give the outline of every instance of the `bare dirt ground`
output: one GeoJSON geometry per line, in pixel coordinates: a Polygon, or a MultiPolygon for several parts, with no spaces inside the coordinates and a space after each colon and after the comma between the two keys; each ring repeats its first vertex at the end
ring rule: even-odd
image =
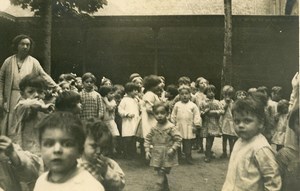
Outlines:
{"type": "MultiPolygon", "coordinates": [[[[221,159],[218,157],[222,154],[221,147],[221,138],[216,138],[214,143],[213,150],[216,154],[217,158],[213,160],[209,163],[204,163],[204,154],[200,154],[193,150],[193,159],[194,165],[182,164],[173,168],[168,176],[169,183],[171,191],[220,191],[224,182],[227,171],[228,159],[221,159]]],[[[153,185],[155,172],[152,167],[145,165],[140,159],[131,160],[117,159],[116,161],[119,163],[126,175],[126,182],[125,191],[149,191],[153,190],[153,185]]]]}

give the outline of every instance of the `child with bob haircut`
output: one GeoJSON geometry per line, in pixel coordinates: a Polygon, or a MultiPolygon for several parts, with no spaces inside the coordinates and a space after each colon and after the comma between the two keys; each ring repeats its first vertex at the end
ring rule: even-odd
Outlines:
{"type": "Polygon", "coordinates": [[[252,93],[251,95],[244,99],[239,100],[234,103],[232,110],[235,126],[235,130],[239,138],[236,142],[230,157],[227,174],[222,190],[224,191],[243,190],[250,190],[261,191],[268,190],[277,191],[281,189],[282,180],[281,179],[278,165],[275,160],[274,152],[266,139],[261,133],[264,127],[266,99],[257,93],[252,93]]]}
{"type": "Polygon", "coordinates": [[[81,155],[83,151],[85,139],[85,135],[83,130],[83,126],[79,118],[69,112],[54,112],[45,117],[38,125],[39,133],[39,138],[41,150],[41,155],[45,165],[47,167],[48,171],[42,174],[38,179],[34,187],[34,191],[43,191],[46,189],[49,191],[54,191],[58,190],[65,191],[69,190],[76,191],[88,190],[97,191],[104,191],[103,186],[87,171],[81,168],[77,167],[77,160],[81,155]]]}
{"type": "Polygon", "coordinates": [[[146,159],[151,159],[150,166],[154,167],[155,171],[157,171],[157,181],[155,185],[155,189],[153,190],[168,191],[169,187],[167,178],[167,174],[169,174],[172,166],[178,166],[178,160],[176,152],[178,147],[180,147],[181,141],[182,139],[180,133],[175,126],[175,125],[168,121],[169,109],[165,103],[161,102],[156,102],[153,108],[154,115],[157,121],[156,126],[151,129],[150,133],[146,136],[145,141],[145,145],[144,143],[146,154],[146,159]],[[153,149],[150,149],[152,145],[153,149]]]}
{"type": "Polygon", "coordinates": [[[80,93],[82,105],[82,109],[81,112],[80,117],[82,120],[86,120],[90,118],[98,118],[102,119],[104,115],[102,99],[100,94],[94,90],[95,86],[96,79],[94,75],[93,74],[88,72],[83,75],[82,78],[83,85],[83,89],[80,93]]]}
{"type": "Polygon", "coordinates": [[[72,91],[64,91],[58,94],[58,95],[55,101],[55,107],[56,111],[64,111],[79,115],[81,111],[81,101],[80,94],[76,92],[71,90],[72,91]]]}
{"type": "Polygon", "coordinates": [[[189,86],[183,85],[179,87],[178,92],[179,90],[180,101],[176,103],[173,109],[171,116],[171,120],[177,127],[183,139],[182,141],[183,147],[183,151],[185,155],[187,164],[193,164],[192,159],[192,151],[191,153],[192,145],[192,140],[196,137],[195,132],[196,134],[196,129],[201,127],[202,123],[202,119],[201,119],[199,110],[196,104],[190,101],[191,97],[191,90],[189,86]]]}
{"type": "Polygon", "coordinates": [[[86,136],[84,147],[83,155],[79,161],[79,166],[82,167],[91,173],[104,187],[106,191],[122,191],[125,185],[125,175],[118,163],[111,159],[106,156],[109,154],[113,148],[113,138],[111,133],[109,129],[106,124],[98,119],[91,119],[87,121],[85,130],[86,136]]]}

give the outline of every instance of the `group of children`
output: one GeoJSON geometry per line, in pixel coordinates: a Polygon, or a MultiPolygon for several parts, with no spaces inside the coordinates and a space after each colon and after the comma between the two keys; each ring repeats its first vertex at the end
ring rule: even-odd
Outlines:
{"type": "MultiPolygon", "coordinates": [[[[8,135],[0,135],[0,157],[10,161],[10,165],[1,162],[2,171],[6,171],[10,178],[0,182],[0,188],[7,190],[20,190],[21,185],[15,183],[27,178],[27,186],[33,189],[33,184],[45,165],[46,171],[36,181],[34,190],[86,190],[122,190],[125,185],[124,173],[118,164],[111,158],[119,156],[129,159],[135,158],[138,147],[142,157],[150,161],[150,165],[156,170],[158,177],[155,186],[155,190],[169,190],[167,177],[172,167],[177,165],[185,159],[187,164],[193,164],[192,149],[198,149],[198,153],[205,153],[205,162],[209,162],[216,157],[212,149],[215,137],[222,137],[222,145],[223,151],[221,158],[228,158],[227,147],[229,141],[230,154],[229,170],[222,190],[280,190],[282,183],[279,168],[270,144],[275,144],[278,152],[283,148],[290,117],[289,102],[281,98],[282,87],[273,87],[270,98],[266,87],[253,88],[248,91],[235,91],[232,86],[227,85],[222,88],[222,100],[215,99],[217,89],[203,77],[198,77],[194,83],[187,77],[179,77],[178,86],[170,85],[165,88],[165,80],[163,76],[150,75],[143,78],[137,73],[132,74],[125,86],[119,85],[114,85],[110,79],[102,78],[99,88],[96,77],[91,73],[86,73],[80,78],[73,74],[62,74],[59,80],[60,92],[53,92],[45,87],[42,79],[29,75],[23,78],[20,83],[21,98],[14,111],[15,123],[11,128],[8,135]],[[18,176],[23,173],[33,175],[29,177],[18,176]],[[12,141],[19,144],[25,151],[19,149],[12,141]],[[206,142],[205,149],[203,143],[204,138],[206,142]]],[[[293,123],[293,127],[299,128],[299,124],[293,123]]]]}

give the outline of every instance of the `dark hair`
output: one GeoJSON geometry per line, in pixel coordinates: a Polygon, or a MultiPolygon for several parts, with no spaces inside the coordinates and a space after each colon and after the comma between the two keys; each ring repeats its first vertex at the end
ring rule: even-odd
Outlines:
{"type": "Polygon", "coordinates": [[[102,139],[102,141],[101,150],[102,150],[107,154],[111,152],[114,147],[113,144],[113,138],[111,133],[108,127],[104,122],[99,119],[93,118],[91,118],[87,120],[85,127],[85,133],[86,137],[91,136],[94,140],[98,140],[102,139]]]}
{"type": "Polygon", "coordinates": [[[44,132],[48,129],[58,129],[71,133],[75,140],[78,145],[79,151],[79,153],[82,153],[83,151],[85,139],[85,135],[82,123],[80,119],[75,115],[70,112],[65,112],[57,111],[48,115],[39,122],[37,126],[39,142],[41,143],[44,132]]]}
{"type": "Polygon", "coordinates": [[[118,84],[114,84],[113,86],[115,93],[121,95],[123,97],[125,94],[125,89],[123,85],[118,84]]]}
{"type": "Polygon", "coordinates": [[[55,101],[55,108],[59,111],[72,111],[73,108],[79,103],[81,99],[80,94],[71,90],[69,91],[64,91],[58,94],[58,96],[55,101]]]}
{"type": "Polygon", "coordinates": [[[84,82],[88,79],[91,78],[94,84],[95,82],[96,84],[96,78],[92,73],[88,72],[86,73],[82,76],[82,82],[84,82]]]}
{"type": "Polygon", "coordinates": [[[140,89],[140,87],[136,84],[132,82],[128,82],[125,86],[125,92],[128,93],[134,91],[132,90],[136,90],[139,91],[140,89]]]}
{"type": "Polygon", "coordinates": [[[206,87],[206,88],[204,92],[204,94],[207,94],[209,92],[213,92],[215,95],[216,91],[216,87],[214,85],[210,84],[206,87]]]}
{"type": "Polygon", "coordinates": [[[146,76],[143,81],[144,91],[145,92],[146,92],[153,88],[157,86],[161,83],[161,79],[157,76],[155,75],[148,75],[150,76],[146,76]]]}
{"type": "Polygon", "coordinates": [[[103,97],[107,96],[110,92],[114,92],[114,88],[111,86],[101,86],[99,90],[100,95],[103,97]]]}
{"type": "Polygon", "coordinates": [[[190,78],[186,76],[183,76],[178,79],[178,84],[182,84],[181,83],[183,84],[190,85],[191,81],[190,78]]]}
{"type": "Polygon", "coordinates": [[[40,76],[35,75],[31,74],[26,75],[21,81],[20,80],[19,87],[20,91],[22,92],[24,91],[26,87],[33,87],[39,89],[37,90],[42,90],[47,88],[46,83],[44,79],[40,76]]]}
{"type": "Polygon", "coordinates": [[[267,105],[267,98],[264,94],[256,92],[253,92],[252,94],[248,96],[244,99],[240,99],[236,101],[233,105],[232,110],[233,116],[235,113],[239,113],[248,112],[256,116],[257,116],[257,118],[261,120],[262,123],[264,123],[266,119],[265,108],[267,105]]]}
{"type": "Polygon", "coordinates": [[[154,114],[156,110],[160,107],[164,107],[164,108],[168,114],[169,112],[169,105],[164,102],[160,101],[157,102],[156,101],[152,107],[154,114]]]}
{"type": "Polygon", "coordinates": [[[15,54],[18,50],[18,46],[21,40],[22,41],[24,39],[29,39],[30,43],[30,46],[29,53],[32,53],[34,47],[34,43],[33,39],[29,36],[24,34],[21,34],[17,36],[12,40],[12,50],[15,54]]]}
{"type": "Polygon", "coordinates": [[[289,103],[286,99],[282,99],[278,102],[277,107],[277,112],[281,114],[282,114],[284,110],[288,111],[289,103]]]}
{"type": "Polygon", "coordinates": [[[173,97],[169,98],[172,99],[176,97],[179,93],[178,91],[178,87],[176,85],[172,84],[170,85],[168,85],[166,89],[166,93],[167,92],[173,97]]]}

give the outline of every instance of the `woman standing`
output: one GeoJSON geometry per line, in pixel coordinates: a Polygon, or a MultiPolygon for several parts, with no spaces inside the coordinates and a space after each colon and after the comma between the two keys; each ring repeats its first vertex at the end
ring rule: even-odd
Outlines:
{"type": "Polygon", "coordinates": [[[21,96],[20,97],[19,83],[23,77],[29,74],[40,76],[46,80],[48,87],[57,87],[56,83],[52,79],[43,69],[40,64],[38,60],[29,55],[32,51],[34,42],[31,37],[22,34],[15,37],[12,42],[12,48],[15,54],[7,58],[4,62],[0,70],[0,108],[4,113],[1,123],[1,134],[8,135],[14,132],[10,132],[10,127],[12,126],[13,110],[21,96]]]}

